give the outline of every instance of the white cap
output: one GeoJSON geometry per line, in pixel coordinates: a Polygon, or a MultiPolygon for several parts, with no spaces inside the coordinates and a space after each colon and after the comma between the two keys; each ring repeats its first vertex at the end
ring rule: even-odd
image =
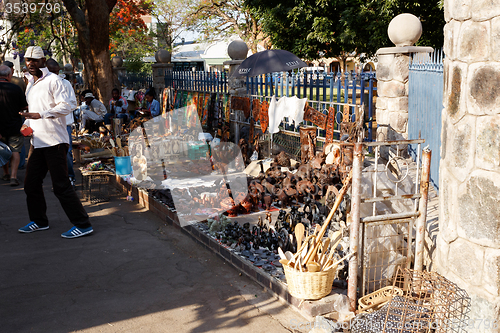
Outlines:
{"type": "Polygon", "coordinates": [[[45,58],[44,52],[43,51],[41,47],[37,46],[31,46],[27,48],[27,49],[24,56],[26,58],[36,59],[40,59],[45,58]]]}
{"type": "Polygon", "coordinates": [[[85,98],[94,98],[94,95],[90,92],[88,93],[86,93],[84,97],[85,98]]]}

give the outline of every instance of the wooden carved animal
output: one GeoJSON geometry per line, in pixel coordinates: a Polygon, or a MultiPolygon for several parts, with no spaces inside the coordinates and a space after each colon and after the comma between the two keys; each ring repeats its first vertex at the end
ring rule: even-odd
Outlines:
{"type": "Polygon", "coordinates": [[[284,151],[282,151],[275,157],[275,161],[281,166],[290,168],[291,164],[290,158],[288,157],[284,151]]]}
{"type": "Polygon", "coordinates": [[[263,197],[263,206],[265,206],[266,210],[270,210],[272,202],[273,202],[272,196],[269,194],[265,194],[263,197]]]}
{"type": "Polygon", "coordinates": [[[277,192],[277,197],[278,199],[281,203],[281,207],[284,208],[288,206],[289,202],[289,197],[286,192],[285,189],[279,189],[277,192]]]}
{"type": "Polygon", "coordinates": [[[300,180],[309,179],[310,177],[310,166],[306,164],[303,164],[299,166],[297,171],[295,174],[295,176],[299,178],[300,180]]]}

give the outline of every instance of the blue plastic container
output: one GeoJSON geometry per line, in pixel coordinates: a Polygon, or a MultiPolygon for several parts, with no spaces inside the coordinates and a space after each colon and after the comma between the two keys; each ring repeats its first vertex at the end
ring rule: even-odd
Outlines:
{"type": "Polygon", "coordinates": [[[116,174],[119,175],[128,175],[132,173],[131,159],[130,156],[114,156],[116,174]]]}

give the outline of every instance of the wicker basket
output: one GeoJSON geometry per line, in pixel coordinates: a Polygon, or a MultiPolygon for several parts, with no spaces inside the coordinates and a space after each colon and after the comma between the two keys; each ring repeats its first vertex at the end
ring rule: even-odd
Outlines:
{"type": "Polygon", "coordinates": [[[376,291],[370,294],[364,296],[358,300],[359,305],[358,309],[360,313],[365,312],[369,313],[374,311],[381,307],[390,300],[387,298],[392,298],[394,296],[403,296],[404,293],[403,290],[397,287],[387,286],[376,291]]]}
{"type": "Polygon", "coordinates": [[[337,270],[337,266],[331,268],[327,271],[313,272],[301,272],[287,265],[283,266],[286,278],[289,293],[296,298],[314,300],[319,299],[327,295],[331,292],[333,283],[337,270]]]}

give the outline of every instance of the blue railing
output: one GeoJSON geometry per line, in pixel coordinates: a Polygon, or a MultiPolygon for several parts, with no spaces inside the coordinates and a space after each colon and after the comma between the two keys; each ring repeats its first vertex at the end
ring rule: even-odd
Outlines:
{"type": "Polygon", "coordinates": [[[228,73],[225,71],[221,72],[215,71],[174,71],[170,72],[167,72],[165,78],[165,86],[179,90],[203,92],[224,93],[228,93],[228,73]]]}
{"type": "MultiPolygon", "coordinates": [[[[257,77],[251,77],[247,78],[247,94],[251,96],[259,96],[263,98],[268,98],[273,95],[277,97],[288,96],[295,96],[308,99],[312,107],[326,114],[330,104],[337,109],[337,114],[341,114],[339,103],[346,103],[359,105],[363,104],[365,109],[365,120],[368,129],[367,140],[372,142],[373,138],[372,130],[374,114],[375,110],[374,99],[376,95],[376,75],[374,72],[354,73],[320,73],[316,72],[308,73],[278,73],[268,74],[257,77]]],[[[342,120],[338,118],[338,123],[342,120]]]]}
{"type": "MultiPolygon", "coordinates": [[[[443,61],[444,55],[442,51],[436,51],[431,54],[416,54],[412,57],[409,68],[409,110],[408,129],[409,139],[416,139],[420,137],[426,140],[426,143],[432,151],[431,172],[431,182],[436,189],[439,190],[439,171],[441,139],[441,115],[443,107],[443,61]]],[[[415,159],[415,152],[412,153],[415,159]]]]}
{"type": "Polygon", "coordinates": [[[140,74],[128,73],[125,75],[119,75],[118,79],[122,86],[124,86],[128,88],[128,89],[132,89],[137,90],[143,88],[147,89],[153,86],[153,78],[151,74],[140,74]]]}

